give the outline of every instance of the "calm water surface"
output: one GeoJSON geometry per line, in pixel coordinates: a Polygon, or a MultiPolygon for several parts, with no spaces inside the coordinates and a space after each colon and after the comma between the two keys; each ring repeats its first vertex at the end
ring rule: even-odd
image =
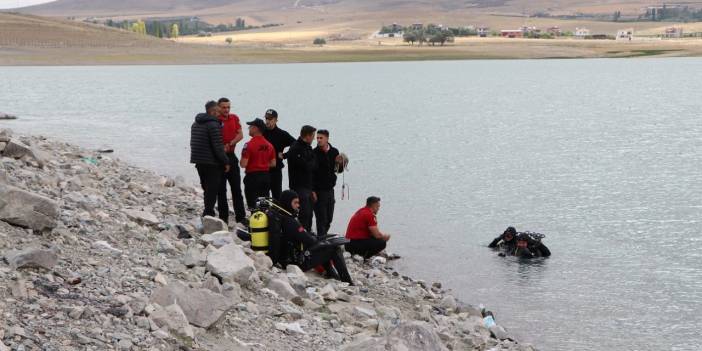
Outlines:
{"type": "Polygon", "coordinates": [[[233,110],[246,119],[260,116],[269,106],[281,112],[280,126],[294,133],[305,123],[331,130],[332,143],[351,156],[351,169],[346,178],[352,198],[339,202],[334,229],[341,232],[350,216],[368,194],[382,196],[381,228],[394,234],[390,247],[405,257],[397,264],[400,270],[430,281],[440,280],[464,300],[494,309],[499,321],[521,338],[548,350],[699,350],[702,343],[702,238],[700,234],[702,213],[702,59],[487,61],[398,63],[132,67],[0,68],[0,110],[21,115],[21,120],[0,123],[21,132],[44,134],[88,147],[113,146],[119,157],[166,174],[195,180],[195,171],[188,163],[189,125],[206,100],[228,95],[233,101],[233,110]],[[529,263],[498,257],[484,246],[508,225],[544,233],[554,256],[547,260],[529,263]]]}

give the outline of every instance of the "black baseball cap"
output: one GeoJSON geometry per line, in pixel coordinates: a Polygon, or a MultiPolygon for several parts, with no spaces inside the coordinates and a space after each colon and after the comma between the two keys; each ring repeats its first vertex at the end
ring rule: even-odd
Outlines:
{"type": "Polygon", "coordinates": [[[258,118],[257,118],[252,121],[246,123],[247,125],[251,126],[255,126],[263,133],[266,129],[266,125],[265,123],[262,119],[258,118]]]}
{"type": "Polygon", "coordinates": [[[276,110],[272,109],[268,109],[265,113],[265,117],[269,117],[269,116],[274,118],[278,118],[278,114],[276,110]]]}

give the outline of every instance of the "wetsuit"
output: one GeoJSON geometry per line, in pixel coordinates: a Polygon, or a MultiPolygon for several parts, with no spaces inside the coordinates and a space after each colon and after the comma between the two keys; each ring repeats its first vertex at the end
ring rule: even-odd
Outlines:
{"type": "MultiPolygon", "coordinates": [[[[323,266],[328,275],[334,278],[348,283],[353,284],[351,277],[346,266],[342,251],[340,246],[326,246],[323,241],[319,241],[315,235],[305,230],[300,222],[294,217],[285,213],[280,213],[281,231],[283,240],[293,245],[301,245],[304,250],[309,251],[309,255],[303,261],[298,263],[303,271],[307,271],[318,266],[323,266]]],[[[283,192],[280,200],[282,204],[291,203],[292,199],[298,197],[296,193],[288,190],[283,192]]],[[[288,212],[293,213],[292,209],[288,206],[282,205],[288,212]]]]}

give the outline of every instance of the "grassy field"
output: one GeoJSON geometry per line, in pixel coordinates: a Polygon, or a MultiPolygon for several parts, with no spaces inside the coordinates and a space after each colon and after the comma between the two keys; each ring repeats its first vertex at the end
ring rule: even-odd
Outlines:
{"type": "MultiPolygon", "coordinates": [[[[150,37],[100,26],[42,17],[0,13],[0,65],[94,65],[117,64],[197,64],[335,62],[488,59],[597,58],[607,57],[676,56],[702,56],[702,40],[673,40],[631,41],[556,39],[457,38],[455,43],[444,46],[409,46],[400,39],[372,39],[368,28],[371,24],[364,21],[341,22],[330,24],[311,24],[294,27],[217,34],[211,37],[183,37],[175,41],[150,37]],[[344,33],[347,40],[328,40],[328,45],[321,47],[312,45],[312,39],[322,36],[329,38],[329,33],[344,33]],[[232,46],[225,42],[227,36],[233,39],[232,46]]],[[[649,24],[649,30],[654,31],[664,23],[649,24]]]]}

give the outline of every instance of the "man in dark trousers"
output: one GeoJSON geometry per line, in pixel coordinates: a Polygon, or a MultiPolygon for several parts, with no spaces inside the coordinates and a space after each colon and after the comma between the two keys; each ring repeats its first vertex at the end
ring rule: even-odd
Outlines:
{"type": "Polygon", "coordinates": [[[316,128],[306,125],[301,128],[300,137],[290,147],[287,153],[289,182],[290,189],[294,191],[298,194],[300,202],[300,213],[298,217],[302,225],[307,231],[311,231],[313,212],[313,205],[316,200],[316,195],[313,191],[313,179],[316,168],[316,163],[314,153],[311,145],[315,137],[316,128]]]}
{"type": "Polygon", "coordinates": [[[240,166],[245,169],[244,188],[247,204],[250,209],[255,208],[256,204],[256,200],[260,197],[268,197],[270,190],[270,169],[276,167],[276,157],[274,148],[263,136],[263,132],[266,128],[265,122],[258,117],[254,121],[248,122],[249,128],[250,141],[243,148],[240,166]]]}
{"type": "Polygon", "coordinates": [[[284,150],[292,145],[295,140],[289,133],[281,129],[277,126],[278,118],[278,113],[272,109],[268,109],[265,114],[266,130],[264,133],[264,137],[272,144],[275,149],[277,158],[276,167],[270,169],[272,198],[279,199],[282,191],[282,169],[284,168],[283,159],[284,150]]]}
{"type": "Polygon", "coordinates": [[[337,173],[343,172],[343,162],[338,150],[329,143],[329,131],[320,129],[317,133],[317,146],[314,150],[315,159],[317,168],[314,174],[314,179],[313,190],[316,194],[317,200],[314,206],[314,215],[316,219],[316,225],[317,235],[322,236],[327,234],[332,223],[335,205],[335,197],[334,190],[337,180],[337,173]]]}
{"type": "Polygon", "coordinates": [[[230,171],[229,160],[224,149],[221,131],[221,123],[217,117],[219,114],[219,107],[215,101],[210,101],[205,104],[206,113],[201,113],[196,116],[195,121],[191,127],[191,138],[190,142],[191,152],[190,163],[195,164],[200,180],[201,185],[204,192],[204,207],[203,216],[215,216],[214,208],[216,203],[221,180],[224,173],[230,171]]]}
{"type": "Polygon", "coordinates": [[[390,235],[380,231],[378,227],[377,217],[380,207],[380,198],[371,195],[366,202],[366,206],[358,210],[351,218],[346,233],[346,238],[351,241],[345,245],[346,251],[354,255],[360,255],[367,259],[379,253],[386,248],[387,243],[390,239],[390,235]]]}
{"type": "Polygon", "coordinates": [[[218,210],[220,219],[228,223],[228,219],[229,211],[227,197],[227,182],[231,189],[233,206],[235,214],[235,219],[237,223],[244,223],[246,215],[241,186],[241,177],[239,164],[239,160],[236,155],[235,150],[237,143],[243,139],[243,131],[241,126],[239,117],[235,114],[230,113],[231,107],[230,99],[222,98],[217,102],[220,109],[219,119],[222,124],[222,135],[225,152],[229,160],[230,170],[223,176],[218,194],[218,210]]]}

